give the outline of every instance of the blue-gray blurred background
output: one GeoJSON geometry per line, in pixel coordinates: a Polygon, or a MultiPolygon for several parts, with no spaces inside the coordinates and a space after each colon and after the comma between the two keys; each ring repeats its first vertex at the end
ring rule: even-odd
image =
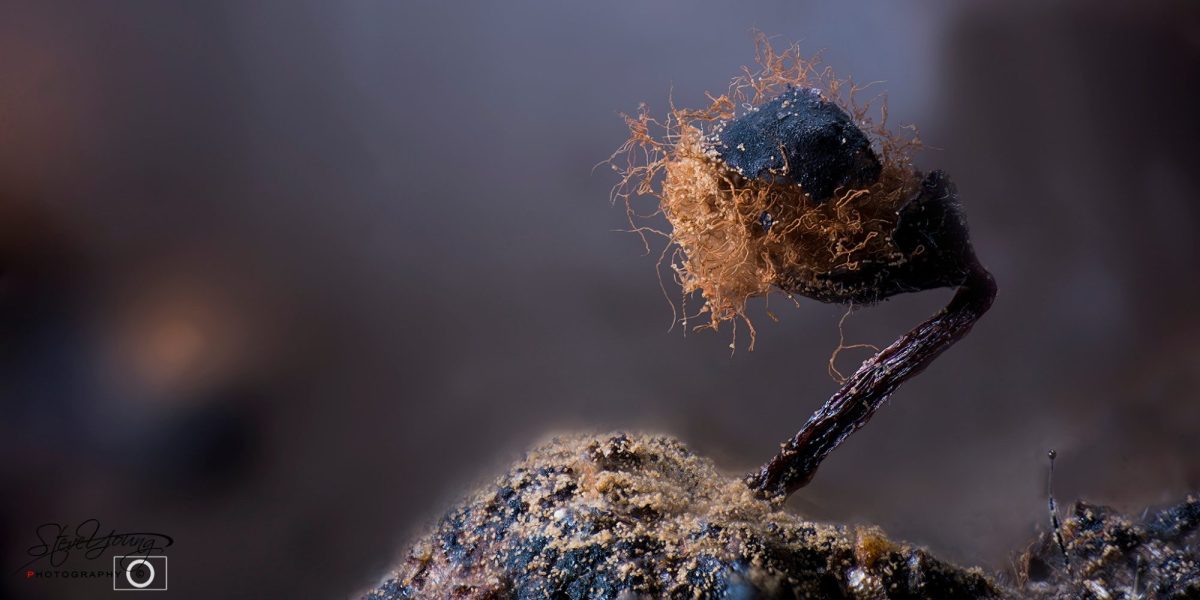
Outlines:
{"type": "MultiPolygon", "coordinates": [[[[640,242],[607,198],[615,175],[593,167],[625,140],[620,111],[701,103],[753,59],[753,29],[824,56],[826,64],[889,95],[892,124],[917,123],[928,146],[918,164],[948,170],[959,184],[979,254],[1000,281],[999,302],[969,337],[896,395],[874,421],[831,457],[791,508],[819,520],[870,523],[948,557],[1000,572],[1045,523],[1045,451],[1060,451],[1055,493],[1135,510],[1200,490],[1200,205],[1199,116],[1200,14],[1191,2],[716,2],[683,0],[647,2],[5,2],[0,12],[0,538],[1,595],[23,598],[100,597],[110,585],[105,580],[26,580],[18,573],[39,524],[99,518],[106,529],[170,534],[170,594],[189,598],[348,597],[377,581],[405,541],[460,495],[554,431],[627,429],[670,432],[733,473],[756,467],[837,387],[826,371],[842,308],[773,301],[774,325],[756,304],[758,349],[730,354],[728,332],[681,335],[640,242]]],[[[946,303],[945,290],[895,299],[847,319],[846,341],[885,344],[946,303]]],[[[839,365],[849,371],[866,355],[850,351],[839,365]]],[[[76,557],[75,568],[107,568],[76,557]]]]}

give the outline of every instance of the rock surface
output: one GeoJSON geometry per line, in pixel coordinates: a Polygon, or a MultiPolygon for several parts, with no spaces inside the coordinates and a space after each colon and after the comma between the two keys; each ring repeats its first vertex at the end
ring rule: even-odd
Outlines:
{"type": "Polygon", "coordinates": [[[530,454],[497,481],[449,512],[432,532],[415,543],[398,569],[381,586],[364,596],[370,600],[420,598],[525,599],[747,598],[990,598],[1004,595],[995,582],[977,569],[966,569],[935,559],[923,550],[889,540],[878,529],[856,529],[808,522],[754,497],[743,482],[720,474],[711,462],[696,456],[672,438],[614,435],[559,438],[530,454]]]}
{"type": "Polygon", "coordinates": [[[449,512],[434,529],[411,546],[400,565],[363,600],[431,598],[478,599],[630,600],[646,598],[739,599],[847,598],[851,599],[1000,598],[1115,600],[1200,598],[1200,501],[1192,497],[1180,504],[1133,519],[1107,508],[1079,502],[1062,522],[1063,547],[1046,531],[1021,556],[1016,574],[1005,581],[934,558],[921,549],[888,539],[880,530],[811,523],[754,497],[742,481],[720,474],[711,462],[689,452],[679,441],[663,437],[610,434],[557,438],[533,452],[504,475],[449,512]]]}
{"type": "Polygon", "coordinates": [[[1059,546],[1050,533],[1044,535],[1022,556],[1020,579],[1021,597],[1061,600],[1082,598],[1099,600],[1166,599],[1200,599],[1200,500],[1190,498],[1181,504],[1159,511],[1147,511],[1141,518],[1132,519],[1109,508],[1078,501],[1062,526],[1063,546],[1059,546]]]}

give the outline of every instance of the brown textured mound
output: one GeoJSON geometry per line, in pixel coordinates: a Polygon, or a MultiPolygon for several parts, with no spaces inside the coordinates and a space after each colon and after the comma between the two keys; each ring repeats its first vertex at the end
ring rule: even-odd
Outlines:
{"type": "Polygon", "coordinates": [[[808,522],[754,497],[743,481],[721,475],[710,461],[696,456],[672,438],[617,435],[556,438],[444,517],[434,531],[414,544],[393,577],[365,597],[372,599],[440,598],[594,599],[681,598],[984,598],[1000,596],[997,586],[977,569],[965,569],[936,560],[921,550],[889,540],[876,529],[854,529],[808,522]]]}

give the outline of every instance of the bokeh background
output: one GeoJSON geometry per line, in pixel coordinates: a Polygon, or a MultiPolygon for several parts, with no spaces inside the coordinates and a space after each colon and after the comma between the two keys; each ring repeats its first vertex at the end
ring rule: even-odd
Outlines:
{"type": "MultiPolygon", "coordinates": [[[[687,334],[675,329],[650,257],[607,198],[615,176],[597,165],[625,139],[619,111],[700,103],[753,59],[752,29],[824,54],[825,63],[889,96],[892,124],[916,123],[930,149],[917,158],[923,168],[946,168],[959,184],[979,254],[1001,283],[998,303],[969,337],[902,390],[792,501],[792,509],[820,520],[872,523],[948,557],[1000,572],[1046,522],[1046,449],[1060,451],[1055,493],[1137,510],[1200,490],[1200,163],[1196,146],[1200,128],[1200,12],[1190,2],[698,2],[546,2],[5,2],[0,13],[0,410],[0,595],[22,598],[103,597],[107,580],[25,580],[18,573],[38,524],[99,518],[107,529],[170,534],[170,595],[199,598],[348,597],[378,581],[403,544],[458,496],[555,430],[667,431],[735,473],[757,466],[837,387],[826,372],[842,308],[775,300],[773,324],[757,305],[758,349],[730,354],[728,332],[687,334]]],[[[945,290],[895,298],[846,320],[847,341],[885,344],[948,301],[945,290]]],[[[843,371],[866,356],[847,352],[843,371]]],[[[77,558],[67,567],[106,568],[77,558]]]]}

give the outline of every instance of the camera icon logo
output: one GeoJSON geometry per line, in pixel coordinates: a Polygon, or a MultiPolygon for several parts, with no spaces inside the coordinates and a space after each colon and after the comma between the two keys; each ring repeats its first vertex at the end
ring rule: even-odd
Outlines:
{"type": "Polygon", "coordinates": [[[167,591],[167,556],[133,555],[135,556],[113,556],[113,589],[119,591],[167,591]]]}

